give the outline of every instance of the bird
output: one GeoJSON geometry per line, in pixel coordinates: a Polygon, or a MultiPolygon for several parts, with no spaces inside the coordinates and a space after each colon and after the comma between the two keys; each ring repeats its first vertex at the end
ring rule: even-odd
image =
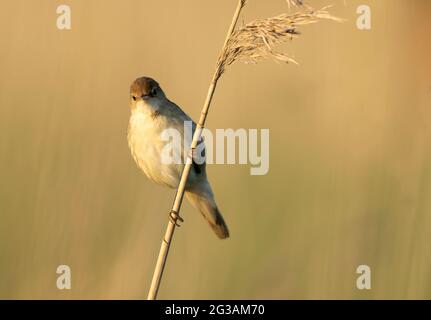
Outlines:
{"type": "MultiPolygon", "coordinates": [[[[127,137],[130,150],[133,158],[140,170],[146,175],[148,179],[160,185],[175,189],[178,187],[184,166],[184,161],[168,163],[162,162],[162,152],[167,142],[160,137],[166,129],[175,129],[180,133],[185,145],[191,146],[192,136],[185,134],[184,122],[189,121],[192,125],[193,134],[197,124],[177,105],[168,99],[158,82],[150,77],[143,76],[136,79],[130,86],[130,107],[131,113],[129,121],[127,137]]],[[[229,237],[229,230],[225,221],[217,206],[212,189],[207,176],[205,159],[199,162],[192,153],[193,164],[186,184],[185,195],[189,201],[203,216],[219,239],[225,239],[229,237]]],[[[184,159],[184,149],[182,144],[173,144],[174,152],[181,155],[181,159],[184,159]]],[[[203,138],[199,143],[204,144],[203,138]]]]}

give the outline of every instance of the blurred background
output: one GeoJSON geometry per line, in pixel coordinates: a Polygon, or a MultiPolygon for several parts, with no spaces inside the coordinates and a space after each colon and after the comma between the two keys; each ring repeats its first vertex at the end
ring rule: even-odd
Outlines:
{"type": "MultiPolygon", "coordinates": [[[[163,299],[392,299],[431,298],[431,85],[430,0],[330,1],[309,0],[316,8],[333,3],[332,14],[348,19],[345,23],[325,22],[301,28],[302,37],[288,44],[285,48],[301,65],[264,62],[257,65],[237,64],[229,68],[220,83],[207,123],[209,128],[270,128],[270,172],[264,176],[249,176],[250,165],[210,165],[208,171],[219,206],[230,227],[231,239],[219,242],[199,214],[185,202],[182,214],[186,221],[175,235],[159,296],[163,299]],[[363,31],[356,29],[357,6],[368,3],[372,10],[372,30],[363,31]],[[364,263],[372,269],[372,291],[356,289],[356,268],[364,263]]],[[[67,0],[72,12],[72,30],[60,31],[56,26],[58,1],[2,0],[0,22],[0,299],[145,299],[175,192],[150,183],[133,162],[127,143],[129,85],[137,76],[148,75],[158,80],[168,95],[196,120],[199,115],[218,55],[237,1],[67,0]],[[72,269],[72,290],[58,290],[56,268],[64,263],[72,269]]],[[[289,10],[284,0],[250,0],[240,21],[272,16],[289,10]]]]}

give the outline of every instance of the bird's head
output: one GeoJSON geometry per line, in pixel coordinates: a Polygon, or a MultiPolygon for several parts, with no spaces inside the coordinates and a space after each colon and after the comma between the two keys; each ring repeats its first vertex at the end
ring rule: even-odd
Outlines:
{"type": "Polygon", "coordinates": [[[153,79],[148,77],[140,77],[135,80],[132,84],[130,88],[130,104],[132,111],[140,107],[148,107],[158,109],[161,102],[166,98],[164,93],[157,82],[153,79]]]}

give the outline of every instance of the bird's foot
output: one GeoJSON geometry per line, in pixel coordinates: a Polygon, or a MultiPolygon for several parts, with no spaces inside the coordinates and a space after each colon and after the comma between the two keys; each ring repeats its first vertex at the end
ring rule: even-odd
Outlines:
{"type": "Polygon", "coordinates": [[[169,214],[169,218],[171,223],[173,223],[175,226],[180,227],[179,221],[180,222],[184,222],[184,220],[175,210],[171,210],[169,214]]]}

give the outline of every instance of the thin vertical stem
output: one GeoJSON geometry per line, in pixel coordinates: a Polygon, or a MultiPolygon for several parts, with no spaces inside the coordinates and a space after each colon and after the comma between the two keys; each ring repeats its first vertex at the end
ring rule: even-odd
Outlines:
{"type": "MultiPolygon", "coordinates": [[[[158,291],[169,251],[170,246],[174,233],[176,225],[176,219],[170,219],[161,246],[148,296],[148,300],[155,300],[157,297],[158,291]]],[[[208,90],[207,96],[201,114],[197,127],[194,133],[191,146],[191,150],[195,149],[201,137],[201,136],[216,87],[219,78],[220,70],[219,64],[216,69],[208,90]]],[[[192,161],[191,155],[189,154],[183,170],[171,212],[178,216],[181,206],[185,191],[186,183],[191,169],[192,161]]],[[[229,39],[235,28],[240,15],[241,11],[245,4],[246,0],[239,0],[232,22],[228,31],[226,39],[223,46],[222,52],[223,52],[229,39]]]]}

